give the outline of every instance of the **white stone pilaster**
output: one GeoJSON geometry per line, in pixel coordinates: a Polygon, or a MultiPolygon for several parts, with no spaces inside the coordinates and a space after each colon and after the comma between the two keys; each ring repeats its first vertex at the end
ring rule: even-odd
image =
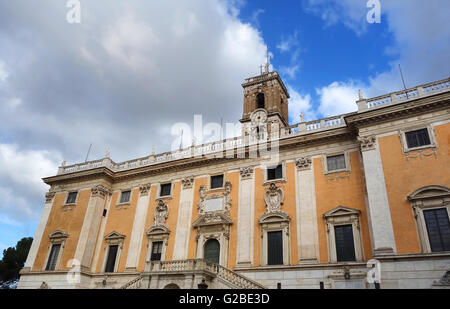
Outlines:
{"type": "Polygon", "coordinates": [[[392,223],[386,187],[379,146],[374,137],[366,138],[360,138],[365,176],[368,199],[368,216],[374,256],[388,254],[396,253],[396,247],[392,223]]]}
{"type": "Polygon", "coordinates": [[[103,217],[100,227],[100,230],[98,235],[96,244],[96,248],[93,261],[91,268],[91,272],[95,273],[97,268],[100,252],[103,242],[103,238],[105,231],[106,223],[108,219],[111,206],[112,198],[112,193],[108,195],[107,200],[106,211],[106,215],[107,216],[103,217]]]}
{"type": "Polygon", "coordinates": [[[55,193],[53,192],[46,192],[46,200],[39,224],[34,236],[24,267],[24,269],[31,269],[33,265],[40,245],[43,235],[50,213],[53,204],[55,193]]]}
{"type": "Polygon", "coordinates": [[[182,186],[180,196],[180,200],[175,238],[174,250],[173,255],[173,260],[178,260],[187,259],[188,255],[188,249],[190,236],[192,216],[192,212],[194,193],[194,180],[192,176],[182,180],[182,186]]]}
{"type": "Polygon", "coordinates": [[[301,158],[296,160],[296,164],[297,168],[296,173],[296,204],[298,255],[299,259],[299,263],[305,263],[318,262],[319,252],[318,240],[317,219],[316,200],[314,170],[311,158],[301,158]]]}
{"type": "Polygon", "coordinates": [[[85,268],[90,269],[92,256],[93,256],[99,228],[107,195],[109,194],[109,190],[100,185],[92,188],[91,195],[86,211],[77,246],[74,257],[74,259],[79,261],[81,268],[85,268]]]}
{"type": "Polygon", "coordinates": [[[143,237],[145,233],[145,223],[148,211],[149,205],[150,185],[144,185],[139,188],[140,192],[136,208],[135,217],[133,223],[126,263],[126,270],[135,271],[138,266],[143,237]]]}
{"type": "Polygon", "coordinates": [[[238,226],[237,237],[237,255],[236,260],[237,264],[236,267],[247,267],[252,265],[253,259],[254,229],[254,172],[252,167],[247,167],[240,170],[239,192],[238,209],[238,217],[237,221],[238,226]]]}

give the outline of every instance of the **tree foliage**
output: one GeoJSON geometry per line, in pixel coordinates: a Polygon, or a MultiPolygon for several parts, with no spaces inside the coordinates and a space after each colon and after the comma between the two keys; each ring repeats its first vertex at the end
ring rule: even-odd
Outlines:
{"type": "Polygon", "coordinates": [[[15,247],[9,247],[3,251],[3,258],[0,262],[0,282],[8,281],[20,278],[19,277],[19,273],[20,269],[24,266],[28,253],[32,243],[33,237],[22,238],[22,239],[18,241],[15,247]]]}

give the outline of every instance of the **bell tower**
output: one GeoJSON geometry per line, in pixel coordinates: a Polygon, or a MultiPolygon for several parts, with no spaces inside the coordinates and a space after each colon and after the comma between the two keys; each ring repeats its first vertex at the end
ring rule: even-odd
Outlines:
{"type": "Polygon", "coordinates": [[[269,67],[269,62],[266,62],[264,73],[261,65],[261,75],[246,79],[242,86],[244,90],[244,102],[242,119],[240,120],[244,132],[250,132],[256,130],[259,132],[262,124],[261,121],[266,121],[265,129],[270,130],[271,125],[275,123],[281,128],[289,125],[288,114],[288,104],[289,94],[277,71],[270,72],[269,67]]]}

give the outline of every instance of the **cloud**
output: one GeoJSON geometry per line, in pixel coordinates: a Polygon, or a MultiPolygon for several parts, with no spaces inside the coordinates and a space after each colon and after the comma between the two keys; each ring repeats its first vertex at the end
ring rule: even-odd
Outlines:
{"type": "Polygon", "coordinates": [[[0,220],[1,224],[17,225],[18,222],[38,219],[40,212],[44,195],[48,188],[41,180],[42,177],[48,176],[56,173],[58,164],[61,158],[59,155],[43,151],[21,151],[17,145],[9,144],[0,144],[0,220]]]}
{"type": "MultiPolygon", "coordinates": [[[[388,63],[389,69],[383,72],[375,72],[368,76],[367,81],[357,81],[351,80],[337,81],[316,91],[320,96],[320,103],[319,112],[325,115],[331,115],[335,113],[343,113],[353,110],[358,88],[364,89],[365,97],[372,97],[403,89],[402,81],[399,73],[398,64],[401,64],[407,86],[409,87],[449,77],[450,63],[447,59],[450,54],[450,28],[445,26],[450,10],[450,3],[446,0],[435,0],[423,5],[423,1],[415,0],[397,0],[395,1],[381,1],[382,17],[381,22],[393,38],[393,43],[386,47],[386,55],[396,58],[388,63]]],[[[360,36],[366,33],[367,27],[381,27],[381,24],[367,24],[365,17],[369,9],[365,8],[365,1],[347,0],[309,0],[306,7],[307,11],[320,16],[328,27],[341,23],[360,36]]]]}
{"type": "Polygon", "coordinates": [[[301,68],[301,62],[299,58],[300,54],[302,50],[299,46],[298,30],[293,33],[295,34],[290,35],[286,38],[282,37],[281,41],[277,44],[276,48],[280,50],[281,53],[289,53],[290,58],[288,66],[284,65],[280,66],[280,72],[289,79],[295,79],[297,75],[301,68]]]}
{"type": "Polygon", "coordinates": [[[357,86],[354,81],[351,81],[347,83],[339,82],[334,82],[327,86],[320,88],[316,89],[316,93],[320,98],[320,103],[318,109],[319,113],[326,117],[347,113],[352,112],[357,110],[356,102],[358,99],[358,90],[361,89],[361,86],[357,86]]]}
{"type": "Polygon", "coordinates": [[[265,62],[266,45],[259,31],[250,24],[241,22],[238,17],[243,1],[201,0],[115,1],[113,6],[109,0],[86,1],[82,3],[80,24],[70,24],[65,21],[67,10],[64,2],[43,0],[30,11],[28,0],[0,1],[0,139],[0,203],[1,222],[21,222],[38,219],[47,187],[41,182],[41,177],[54,175],[63,157],[70,164],[84,161],[89,145],[93,144],[89,159],[102,158],[110,148],[113,161],[121,161],[151,154],[154,145],[156,152],[168,151],[175,137],[171,135],[171,126],[178,122],[193,124],[193,114],[202,114],[205,123],[212,121],[234,122],[241,117],[242,103],[242,90],[239,86],[245,78],[258,74],[259,65],[265,62]]]}
{"type": "Polygon", "coordinates": [[[300,115],[302,112],[305,117],[305,121],[310,121],[315,119],[317,115],[313,108],[311,97],[308,93],[303,95],[291,86],[287,84],[287,88],[290,95],[289,106],[289,120],[291,124],[295,124],[301,122],[300,115]]]}

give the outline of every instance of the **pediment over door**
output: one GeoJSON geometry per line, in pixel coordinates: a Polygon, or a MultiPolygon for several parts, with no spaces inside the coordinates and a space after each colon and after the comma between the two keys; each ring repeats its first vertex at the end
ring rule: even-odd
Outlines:
{"type": "Polygon", "coordinates": [[[344,216],[358,215],[362,212],[359,210],[350,208],[342,206],[338,206],[338,207],[324,213],[323,216],[325,218],[335,217],[344,216]]]}

